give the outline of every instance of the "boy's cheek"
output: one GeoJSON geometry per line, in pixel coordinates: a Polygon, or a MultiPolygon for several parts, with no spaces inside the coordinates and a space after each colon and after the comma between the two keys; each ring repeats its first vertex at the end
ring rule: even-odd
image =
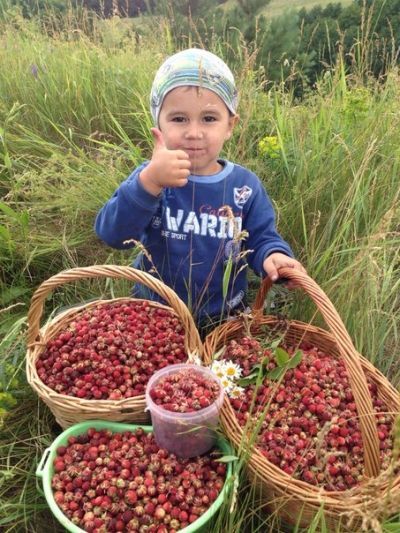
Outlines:
{"type": "Polygon", "coordinates": [[[172,150],[179,149],[180,143],[179,144],[179,139],[175,136],[174,136],[169,133],[164,133],[164,140],[166,147],[170,150],[172,150]]]}

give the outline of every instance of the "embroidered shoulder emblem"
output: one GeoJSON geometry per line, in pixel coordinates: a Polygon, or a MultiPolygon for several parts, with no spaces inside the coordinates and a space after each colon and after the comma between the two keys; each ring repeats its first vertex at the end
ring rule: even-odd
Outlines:
{"type": "Polygon", "coordinates": [[[253,192],[251,188],[246,185],[242,186],[244,187],[238,188],[234,188],[234,203],[235,203],[237,207],[242,207],[248,200],[253,192]]]}
{"type": "Polygon", "coordinates": [[[152,220],[151,224],[153,228],[159,228],[161,225],[161,218],[159,216],[155,215],[152,220]]]}

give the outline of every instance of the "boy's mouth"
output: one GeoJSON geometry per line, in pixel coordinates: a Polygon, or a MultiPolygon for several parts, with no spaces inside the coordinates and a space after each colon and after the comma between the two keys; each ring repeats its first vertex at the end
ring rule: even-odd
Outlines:
{"type": "Polygon", "coordinates": [[[203,148],[191,148],[187,147],[182,149],[189,154],[187,155],[194,154],[199,154],[205,151],[205,149],[203,148]]]}

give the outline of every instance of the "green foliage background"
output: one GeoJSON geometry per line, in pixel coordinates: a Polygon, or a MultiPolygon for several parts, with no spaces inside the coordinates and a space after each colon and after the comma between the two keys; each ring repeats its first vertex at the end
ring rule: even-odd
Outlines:
{"type": "Polygon", "coordinates": [[[257,48],[257,65],[263,68],[270,83],[282,81],[295,87],[297,95],[301,95],[308,87],[313,86],[322,73],[336,64],[338,57],[342,57],[347,65],[368,71],[378,78],[384,76],[390,65],[398,64],[400,45],[400,0],[358,0],[330,3],[323,1],[309,9],[301,6],[303,2],[293,4],[281,3],[278,11],[272,0],[162,0],[158,2],[151,0],[71,0],[64,2],[57,0],[5,0],[7,6],[21,6],[23,15],[28,17],[39,13],[43,16],[51,10],[55,13],[65,14],[72,7],[91,10],[103,17],[137,17],[137,31],[142,33],[143,13],[149,17],[166,17],[169,21],[172,39],[175,47],[185,47],[194,41],[209,47],[216,35],[223,36],[223,46],[227,55],[232,55],[239,40],[244,41],[248,46],[257,48]]]}

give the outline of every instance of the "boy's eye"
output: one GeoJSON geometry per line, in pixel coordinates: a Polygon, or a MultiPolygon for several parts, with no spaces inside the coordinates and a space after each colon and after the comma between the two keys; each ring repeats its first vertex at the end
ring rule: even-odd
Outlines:
{"type": "Polygon", "coordinates": [[[172,118],[173,123],[174,122],[176,122],[180,123],[185,121],[185,117],[181,116],[176,116],[172,118]]]}
{"type": "Polygon", "coordinates": [[[204,117],[204,121],[207,122],[213,122],[217,120],[215,116],[211,115],[207,115],[204,117]]]}

